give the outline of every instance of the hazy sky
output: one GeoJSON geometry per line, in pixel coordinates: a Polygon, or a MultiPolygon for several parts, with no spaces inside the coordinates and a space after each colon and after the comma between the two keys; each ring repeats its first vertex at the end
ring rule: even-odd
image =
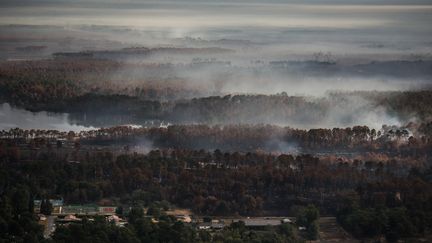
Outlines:
{"type": "Polygon", "coordinates": [[[187,28],[242,27],[256,26],[263,27],[340,28],[350,29],[361,28],[383,28],[406,29],[431,32],[432,14],[432,1],[404,1],[398,0],[366,1],[325,1],[321,0],[307,1],[257,1],[177,1],[173,2],[165,1],[142,1],[120,0],[78,1],[66,0],[60,1],[20,0],[16,1],[2,0],[0,4],[0,24],[39,24],[50,25],[63,24],[68,25],[89,24],[133,26],[148,28],[187,28]]]}
{"type": "MultiPolygon", "coordinates": [[[[190,37],[211,40],[227,39],[248,40],[257,44],[254,50],[236,50],[236,56],[222,57],[236,65],[247,65],[254,59],[269,61],[280,60],[302,60],[311,58],[313,53],[321,51],[335,55],[338,60],[351,56],[356,56],[356,62],[367,62],[371,60],[391,60],[404,58],[412,54],[424,55],[432,53],[432,0],[380,0],[376,1],[366,0],[355,1],[329,0],[310,0],[266,1],[262,0],[230,1],[179,0],[174,1],[102,0],[79,1],[73,0],[0,0],[0,25],[18,24],[29,25],[63,25],[67,28],[0,28],[0,35],[6,42],[10,36],[23,39],[34,36],[36,40],[43,40],[47,37],[64,36],[84,39],[96,34],[129,46],[140,46],[178,45],[177,38],[190,37]],[[134,29],[94,27],[90,25],[128,26],[134,29]],[[75,28],[76,24],[82,27],[75,28]]],[[[84,44],[67,50],[87,50],[95,47],[109,49],[99,44],[84,44]]],[[[207,73],[195,79],[201,80],[212,76],[207,73]]],[[[174,60],[170,57],[162,56],[159,61],[174,60]]],[[[54,46],[53,52],[65,51],[54,46]]],[[[184,56],[178,62],[189,62],[184,56]]],[[[256,78],[245,76],[245,80],[256,78]]],[[[285,81],[285,77],[274,78],[285,81]]],[[[51,45],[43,42],[37,45],[51,45]]],[[[233,82],[238,88],[240,82],[233,82]]],[[[243,78],[236,76],[237,81],[243,78]]],[[[268,75],[262,79],[268,80],[268,75]]]]}
{"type": "MultiPolygon", "coordinates": [[[[301,49],[308,51],[325,50],[335,53],[342,49],[344,53],[357,50],[353,49],[353,42],[355,48],[372,44],[383,44],[393,52],[429,53],[432,45],[432,0],[362,0],[358,1],[328,0],[310,0],[266,1],[262,0],[232,1],[186,0],[170,1],[108,0],[92,0],[88,1],[72,0],[0,0],[0,25],[18,24],[25,25],[57,25],[70,27],[96,25],[129,27],[142,31],[148,31],[136,37],[127,36],[119,32],[114,33],[115,40],[143,42],[149,36],[161,32],[159,40],[163,41],[170,38],[197,37],[208,39],[246,39],[255,42],[271,44],[278,53],[280,49],[276,44],[290,45],[290,50],[301,49]]],[[[7,36],[12,33],[0,32],[0,36],[7,36]]],[[[88,33],[95,33],[96,29],[90,29],[88,33]]]]}

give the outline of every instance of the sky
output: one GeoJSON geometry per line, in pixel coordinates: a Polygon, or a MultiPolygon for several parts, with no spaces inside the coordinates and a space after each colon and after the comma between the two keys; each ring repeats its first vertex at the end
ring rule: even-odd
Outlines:
{"type": "MultiPolygon", "coordinates": [[[[284,0],[239,0],[235,1],[185,0],[170,1],[166,0],[154,1],[144,0],[0,0],[0,26],[11,25],[32,25],[63,26],[68,29],[78,26],[99,26],[126,27],[141,31],[142,35],[138,36],[133,42],[148,44],[143,40],[150,35],[158,35],[165,39],[190,37],[208,39],[242,39],[271,45],[277,51],[280,45],[288,46],[292,49],[309,49],[330,51],[334,53],[341,49],[345,53],[350,53],[352,42],[355,46],[386,45],[392,52],[421,53],[429,53],[432,46],[432,0],[358,0],[284,0]]],[[[134,38],[113,32],[114,40],[128,41],[134,38]]],[[[10,33],[0,31],[0,36],[9,36],[10,33]]]]}
{"type": "Polygon", "coordinates": [[[130,26],[149,28],[187,28],[185,29],[236,27],[299,28],[336,28],[347,29],[370,28],[386,28],[416,31],[431,31],[430,23],[432,23],[432,1],[416,0],[411,1],[393,0],[369,1],[316,0],[312,1],[182,1],[166,1],[110,0],[75,1],[69,0],[52,1],[28,0],[2,0],[0,4],[0,24],[78,25],[88,24],[103,25],[130,26]]]}
{"type": "MultiPolygon", "coordinates": [[[[239,0],[235,1],[185,0],[170,1],[166,0],[49,0],[0,0],[0,26],[15,25],[30,25],[61,26],[68,30],[90,26],[85,35],[102,33],[93,26],[112,26],[109,38],[118,41],[150,46],[159,44],[169,43],[169,39],[189,37],[211,40],[224,39],[234,39],[249,40],[255,43],[262,43],[267,45],[266,53],[279,53],[282,46],[291,50],[304,50],[307,54],[318,50],[341,54],[359,53],[370,54],[379,50],[375,48],[363,48],[370,46],[385,46],[378,51],[382,54],[392,53],[417,54],[431,53],[432,44],[432,0],[312,0],[239,0]],[[128,36],[120,31],[115,32],[115,28],[130,28],[141,33],[135,36],[128,36]]],[[[5,32],[3,27],[0,31],[0,37],[8,37],[14,32],[5,32]]],[[[54,31],[46,35],[54,36],[54,31]]]]}

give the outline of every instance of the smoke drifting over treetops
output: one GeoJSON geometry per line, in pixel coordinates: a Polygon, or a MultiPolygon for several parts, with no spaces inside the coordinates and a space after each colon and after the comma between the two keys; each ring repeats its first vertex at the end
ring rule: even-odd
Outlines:
{"type": "Polygon", "coordinates": [[[377,128],[384,124],[399,125],[419,118],[417,114],[402,115],[390,105],[363,95],[336,96],[328,91],[414,91],[430,89],[432,74],[431,38],[432,6],[426,1],[400,1],[363,1],[354,3],[338,1],[285,2],[279,1],[262,2],[258,1],[223,2],[199,1],[95,1],[75,3],[71,1],[6,1],[0,5],[0,41],[3,47],[0,51],[2,72],[7,73],[4,86],[18,94],[7,98],[10,103],[32,109],[75,113],[82,107],[95,107],[79,114],[72,114],[76,122],[99,127],[101,122],[91,124],[92,116],[99,120],[111,120],[107,125],[130,123],[143,124],[151,119],[173,123],[202,123],[209,124],[264,123],[303,128],[338,127],[365,125],[377,128]],[[110,97],[89,99],[89,103],[76,102],[88,94],[107,96],[121,94],[129,98],[116,97],[116,104],[106,109],[98,108],[98,99],[110,100],[110,97]],[[46,97],[28,96],[44,89],[52,89],[53,85],[45,85],[46,80],[57,84],[53,92],[57,98],[54,102],[46,97]],[[33,87],[28,80],[39,80],[33,87]],[[261,96],[280,94],[278,98],[261,96]],[[10,79],[17,82],[12,86],[10,79]]]}

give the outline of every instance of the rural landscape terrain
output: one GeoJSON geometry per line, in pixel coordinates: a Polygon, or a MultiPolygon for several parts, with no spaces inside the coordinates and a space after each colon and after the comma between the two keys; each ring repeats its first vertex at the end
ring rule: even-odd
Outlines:
{"type": "Polygon", "coordinates": [[[198,242],[432,242],[432,2],[425,0],[360,0],[216,1],[78,0],[5,0],[0,3],[0,242],[129,242],[133,243],[198,242]]]}

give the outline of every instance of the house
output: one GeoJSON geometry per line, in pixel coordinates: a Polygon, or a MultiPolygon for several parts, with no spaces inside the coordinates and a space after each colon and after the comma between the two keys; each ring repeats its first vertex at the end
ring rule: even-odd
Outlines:
{"type": "Polygon", "coordinates": [[[74,215],[67,215],[63,218],[57,218],[56,220],[56,224],[59,225],[68,225],[72,223],[82,222],[81,221],[83,220],[80,218],[78,218],[74,215]]]}
{"type": "MultiPolygon", "coordinates": [[[[50,204],[51,202],[52,208],[52,213],[55,214],[60,212],[60,208],[62,207],[64,202],[63,199],[49,199],[50,204]]],[[[40,213],[40,209],[42,202],[42,200],[35,200],[33,201],[34,207],[34,213],[38,214],[40,213]]]]}
{"type": "Polygon", "coordinates": [[[283,220],[282,218],[282,223],[293,223],[291,219],[285,218],[283,220]]]}
{"type": "Polygon", "coordinates": [[[219,222],[211,221],[213,222],[206,222],[200,223],[197,225],[197,229],[202,230],[220,230],[224,228],[225,226],[226,225],[222,222],[217,221],[219,222]]]}
{"type": "Polygon", "coordinates": [[[167,215],[174,216],[177,220],[182,222],[185,223],[190,223],[192,222],[192,218],[191,217],[192,213],[189,209],[185,209],[175,208],[176,209],[171,209],[167,211],[166,212],[167,215]]]}
{"type": "Polygon", "coordinates": [[[109,222],[113,222],[116,226],[122,227],[126,225],[127,223],[127,221],[121,218],[116,215],[111,215],[107,217],[107,221],[109,222]]]}
{"type": "Polygon", "coordinates": [[[205,223],[201,223],[197,225],[197,229],[202,230],[210,230],[211,228],[211,222],[203,222],[205,223]]]}
{"type": "Polygon", "coordinates": [[[98,211],[97,207],[96,206],[86,205],[66,205],[62,207],[60,211],[60,214],[67,215],[95,215],[98,211]]]}
{"type": "MultiPolygon", "coordinates": [[[[58,206],[63,206],[64,201],[62,200],[64,199],[49,199],[49,201],[53,207],[58,206]]],[[[40,207],[40,206],[42,202],[42,200],[34,200],[34,207],[37,208],[35,207],[40,207]]]]}
{"type": "Polygon", "coordinates": [[[116,208],[115,206],[107,206],[87,205],[65,205],[60,208],[60,210],[59,214],[65,215],[69,214],[78,215],[107,215],[105,216],[113,215],[115,214],[116,208]]]}
{"type": "Polygon", "coordinates": [[[270,217],[262,218],[264,217],[248,218],[250,217],[246,218],[232,219],[231,223],[243,221],[241,222],[244,222],[245,226],[249,228],[256,228],[254,229],[269,227],[267,226],[273,227],[281,225],[283,223],[290,221],[288,218],[284,218],[284,219],[276,217],[272,218],[270,217]]]}
{"type": "Polygon", "coordinates": [[[98,210],[99,212],[99,214],[104,215],[114,215],[116,210],[116,207],[114,206],[100,206],[98,210]]]}
{"type": "Polygon", "coordinates": [[[180,221],[184,223],[191,223],[192,221],[191,217],[188,215],[175,215],[175,218],[180,221]]]}
{"type": "Polygon", "coordinates": [[[224,228],[225,227],[224,223],[212,223],[211,226],[212,229],[216,230],[220,230],[224,228]]]}

